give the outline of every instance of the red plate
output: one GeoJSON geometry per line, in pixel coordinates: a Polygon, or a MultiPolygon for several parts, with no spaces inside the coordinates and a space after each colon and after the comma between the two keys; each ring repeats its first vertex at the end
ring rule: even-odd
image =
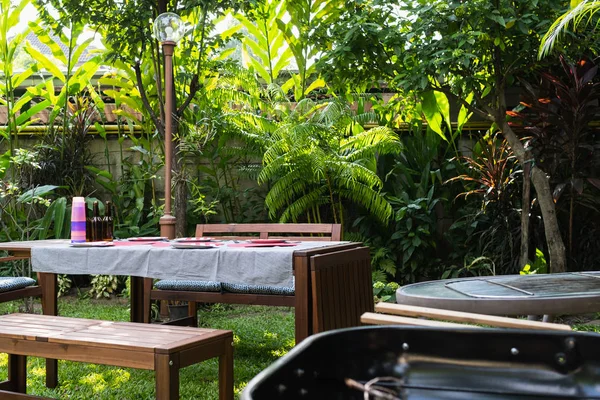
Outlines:
{"type": "Polygon", "coordinates": [[[248,240],[249,243],[258,244],[279,244],[284,243],[287,241],[283,239],[251,239],[253,240],[248,240]]]}
{"type": "Polygon", "coordinates": [[[129,241],[157,241],[168,240],[168,238],[166,237],[134,237],[126,239],[129,241]]]}
{"type": "Polygon", "coordinates": [[[186,243],[203,242],[207,242],[214,241],[214,238],[206,237],[191,237],[187,238],[178,238],[174,240],[175,242],[186,243]]]}

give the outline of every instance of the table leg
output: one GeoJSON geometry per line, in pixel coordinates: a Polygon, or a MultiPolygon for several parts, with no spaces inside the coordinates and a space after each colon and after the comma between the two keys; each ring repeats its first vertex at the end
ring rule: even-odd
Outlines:
{"type": "Polygon", "coordinates": [[[179,353],[173,354],[155,354],[155,363],[156,397],[157,400],[175,400],[179,399],[179,353]]]}
{"type": "Polygon", "coordinates": [[[132,276],[130,278],[130,322],[144,322],[144,278],[132,276]]]}
{"type": "Polygon", "coordinates": [[[311,304],[312,298],[311,294],[309,258],[305,256],[294,256],[295,295],[295,337],[296,345],[311,334],[311,324],[312,318],[311,313],[311,304]]]}
{"type": "Polygon", "coordinates": [[[27,357],[22,355],[9,354],[8,363],[8,381],[11,382],[12,390],[13,392],[22,393],[26,393],[27,366],[27,357]]]}
{"type": "MultiPolygon", "coordinates": [[[[44,315],[52,315],[56,316],[58,314],[57,303],[57,275],[53,273],[38,273],[38,278],[42,291],[42,310],[44,315]]],[[[56,388],[58,385],[58,361],[55,359],[46,359],[46,386],[49,388],[56,388]]]]}
{"type": "Polygon", "coordinates": [[[54,273],[38,273],[38,280],[42,290],[42,310],[44,315],[58,315],[57,304],[57,275],[54,273]]]}
{"type": "Polygon", "coordinates": [[[143,278],[143,311],[142,309],[143,315],[143,323],[150,323],[151,321],[152,308],[151,299],[151,293],[153,286],[153,278],[143,278]]]}
{"type": "Polygon", "coordinates": [[[219,400],[233,400],[233,360],[233,335],[230,340],[226,340],[224,344],[224,354],[219,356],[219,400]]]}

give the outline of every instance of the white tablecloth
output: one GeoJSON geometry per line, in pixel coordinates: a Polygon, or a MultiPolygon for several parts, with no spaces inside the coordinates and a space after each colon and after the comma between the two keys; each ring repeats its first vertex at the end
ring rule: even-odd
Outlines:
{"type": "Polygon", "coordinates": [[[228,247],[233,242],[226,242],[216,249],[174,249],[170,247],[156,247],[146,244],[131,246],[119,246],[100,248],[75,248],[68,245],[36,246],[31,249],[32,269],[37,272],[47,272],[61,274],[85,274],[124,275],[162,279],[205,280],[254,285],[293,286],[292,267],[293,251],[336,245],[349,242],[302,242],[292,247],[228,247]]]}

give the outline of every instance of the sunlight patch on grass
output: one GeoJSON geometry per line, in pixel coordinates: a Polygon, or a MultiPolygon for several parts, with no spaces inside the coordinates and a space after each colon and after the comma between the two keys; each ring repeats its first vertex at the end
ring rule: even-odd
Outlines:
{"type": "Polygon", "coordinates": [[[42,367],[35,366],[35,367],[29,369],[29,373],[37,377],[45,377],[46,373],[46,369],[42,367]]]}
{"type": "Polygon", "coordinates": [[[111,387],[119,387],[124,383],[128,382],[131,378],[131,373],[128,371],[120,368],[118,369],[113,369],[107,372],[110,376],[110,381],[111,387]]]}
{"type": "Polygon", "coordinates": [[[6,367],[8,364],[8,354],[4,353],[0,353],[0,367],[6,367]]]}
{"type": "Polygon", "coordinates": [[[104,391],[107,387],[107,383],[104,378],[102,374],[96,373],[90,373],[79,380],[80,383],[86,385],[91,386],[94,393],[98,393],[104,391]]]}
{"type": "Polygon", "coordinates": [[[248,383],[248,381],[240,381],[235,384],[234,387],[234,394],[237,395],[241,395],[242,392],[247,385],[248,383]]]}
{"type": "Polygon", "coordinates": [[[276,333],[266,331],[263,336],[265,339],[276,340],[279,338],[279,335],[276,333]]]}
{"type": "Polygon", "coordinates": [[[286,354],[287,354],[288,351],[284,349],[278,349],[270,351],[270,354],[275,357],[280,357],[286,354]]]}

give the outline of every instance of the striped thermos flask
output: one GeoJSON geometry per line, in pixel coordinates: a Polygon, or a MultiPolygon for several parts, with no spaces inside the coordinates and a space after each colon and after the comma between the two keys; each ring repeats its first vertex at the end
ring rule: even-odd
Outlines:
{"type": "Polygon", "coordinates": [[[84,197],[74,197],[72,201],[71,229],[71,243],[82,243],[86,242],[86,212],[85,214],[86,205],[84,197]]]}

